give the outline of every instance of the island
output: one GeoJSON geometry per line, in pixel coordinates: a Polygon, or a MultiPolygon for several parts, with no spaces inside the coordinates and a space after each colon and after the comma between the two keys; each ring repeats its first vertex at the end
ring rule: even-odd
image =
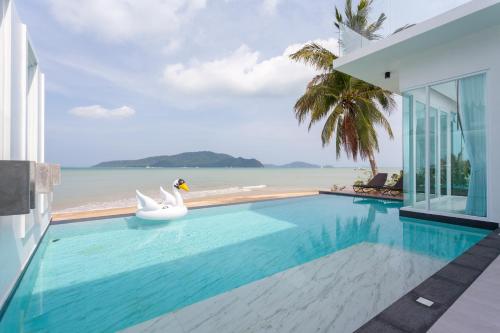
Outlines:
{"type": "Polygon", "coordinates": [[[133,160],[121,160],[102,162],[94,166],[97,168],[116,168],[120,167],[141,168],[158,168],[181,167],[217,168],[217,167],[240,168],[260,168],[264,167],[262,163],[255,159],[249,159],[240,157],[236,157],[226,154],[217,153],[209,151],[202,151],[198,152],[187,152],[174,155],[170,155],[156,156],[133,160]]]}

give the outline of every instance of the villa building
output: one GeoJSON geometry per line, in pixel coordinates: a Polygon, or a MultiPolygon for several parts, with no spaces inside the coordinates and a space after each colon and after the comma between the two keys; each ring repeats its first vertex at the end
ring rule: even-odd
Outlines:
{"type": "Polygon", "coordinates": [[[38,244],[50,222],[50,210],[52,198],[52,186],[59,181],[59,168],[45,163],[44,140],[44,76],[40,69],[36,55],[29,39],[26,26],[21,22],[11,1],[7,0],[0,0],[0,265],[1,269],[0,280],[0,309],[7,300],[28,261],[38,244]]]}
{"type": "MultiPolygon", "coordinates": [[[[0,332],[201,332],[481,332],[500,331],[500,293],[496,291],[500,269],[500,153],[500,131],[494,127],[500,123],[500,0],[476,0],[377,41],[369,41],[344,26],[341,30],[344,55],[334,61],[334,68],[402,96],[403,122],[404,205],[399,198],[376,198],[335,192],[292,195],[285,199],[248,201],[242,204],[207,204],[208,200],[184,217],[188,211],[177,191],[174,198],[162,189],[164,201],[161,206],[136,192],[144,203],[135,213],[116,214],[51,221],[53,188],[60,183],[60,166],[45,163],[45,102],[44,77],[27,31],[17,14],[12,0],[0,1],[0,332]],[[156,213],[170,213],[182,208],[183,220],[173,221],[173,217],[154,218],[156,213]]],[[[172,187],[188,189],[184,181],[176,180],[172,187]]]]}
{"type": "Polygon", "coordinates": [[[379,41],[369,41],[346,28],[342,29],[344,55],[334,62],[335,69],[401,95],[403,102],[403,133],[404,181],[405,203],[399,214],[452,221],[461,221],[473,225],[495,223],[500,222],[500,155],[500,132],[495,127],[500,121],[500,20],[500,1],[490,0],[479,0],[470,2],[431,19],[408,28],[379,41]]]}

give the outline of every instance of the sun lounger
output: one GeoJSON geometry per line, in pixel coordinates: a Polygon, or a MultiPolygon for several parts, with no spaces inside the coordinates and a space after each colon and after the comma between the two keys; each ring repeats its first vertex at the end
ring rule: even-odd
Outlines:
{"type": "Polygon", "coordinates": [[[371,190],[380,190],[384,189],[384,186],[387,179],[387,173],[379,173],[373,177],[366,185],[353,185],[353,189],[356,193],[361,192],[367,192],[371,190]]]}
{"type": "Polygon", "coordinates": [[[398,194],[402,193],[403,189],[403,176],[400,176],[398,180],[394,185],[390,186],[384,186],[382,190],[380,191],[384,194],[388,194],[394,196],[398,194]]]}

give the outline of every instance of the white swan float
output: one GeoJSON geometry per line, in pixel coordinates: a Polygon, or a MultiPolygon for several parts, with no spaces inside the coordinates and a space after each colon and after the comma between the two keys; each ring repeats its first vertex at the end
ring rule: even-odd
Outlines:
{"type": "Polygon", "coordinates": [[[159,220],[170,220],[177,219],[186,215],[188,210],[184,204],[183,199],[179,192],[179,188],[185,191],[189,191],[189,187],[183,179],[178,179],[174,181],[172,188],[173,195],[160,187],[160,191],[163,197],[163,201],[162,204],[157,203],[155,200],[141,193],[140,191],[136,190],[137,206],[136,216],[142,219],[161,221],[159,220]]]}

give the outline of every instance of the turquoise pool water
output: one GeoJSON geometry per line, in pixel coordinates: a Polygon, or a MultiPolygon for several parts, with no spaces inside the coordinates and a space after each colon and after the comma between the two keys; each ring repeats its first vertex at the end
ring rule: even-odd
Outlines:
{"type": "MultiPolygon", "coordinates": [[[[444,265],[459,255],[486,235],[487,231],[403,218],[398,215],[399,203],[394,202],[335,196],[322,195],[313,197],[291,199],[191,210],[183,220],[160,224],[142,221],[134,217],[116,218],[50,226],[0,323],[0,332],[111,332],[123,329],[288,269],[362,243],[373,243],[432,258],[444,265]]],[[[437,269],[434,265],[427,275],[432,274],[437,269]]]]}

